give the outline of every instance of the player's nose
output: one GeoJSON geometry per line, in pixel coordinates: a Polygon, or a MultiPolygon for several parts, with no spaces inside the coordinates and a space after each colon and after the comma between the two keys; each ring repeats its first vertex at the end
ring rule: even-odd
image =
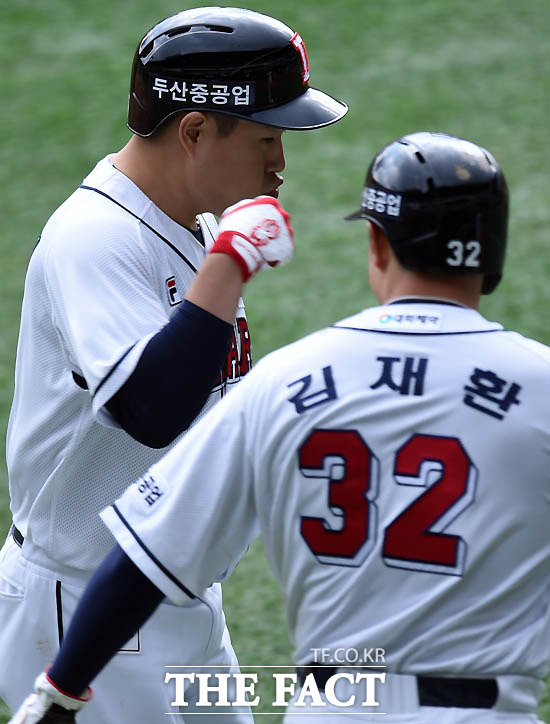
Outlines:
{"type": "Polygon", "coordinates": [[[286,165],[282,138],[277,138],[270,146],[270,151],[268,161],[268,172],[282,172],[286,165]]]}

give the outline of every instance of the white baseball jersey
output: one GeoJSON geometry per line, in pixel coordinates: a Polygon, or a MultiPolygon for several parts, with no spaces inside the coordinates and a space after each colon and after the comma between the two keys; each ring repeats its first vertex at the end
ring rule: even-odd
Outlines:
{"type": "MultiPolygon", "coordinates": [[[[49,219],[30,261],[25,288],[16,367],[15,394],[8,428],[7,453],[12,514],[16,526],[50,561],[85,572],[94,569],[112,546],[112,539],[97,513],[163,453],[140,444],[117,426],[103,405],[116,393],[132,373],[147,343],[168,321],[178,307],[204,257],[206,250],[195,235],[168,217],[124,175],[117,170],[109,157],[99,162],[80,187],[49,219]]],[[[240,301],[229,360],[207,406],[219,399],[250,365],[250,345],[244,307],[240,301]]],[[[217,228],[213,215],[198,217],[206,247],[212,243],[217,228]]]]}
{"type": "Polygon", "coordinates": [[[412,299],[367,310],[265,357],[241,385],[195,426],[185,438],[101,515],[127,554],[172,601],[183,604],[231,567],[260,532],[273,570],[284,593],[288,623],[297,663],[311,662],[313,649],[384,649],[388,671],[476,676],[510,673],[541,677],[550,658],[550,349],[487,320],[474,310],[440,301],[412,299]]]}

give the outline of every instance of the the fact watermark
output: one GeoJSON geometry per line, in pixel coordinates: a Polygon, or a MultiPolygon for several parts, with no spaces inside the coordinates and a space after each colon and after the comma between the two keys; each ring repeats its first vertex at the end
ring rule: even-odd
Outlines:
{"type": "Polygon", "coordinates": [[[211,667],[212,672],[205,672],[205,667],[179,666],[166,666],[165,684],[171,687],[171,706],[180,712],[190,706],[189,698],[191,693],[193,712],[208,711],[213,713],[222,708],[250,707],[255,715],[282,712],[292,707],[293,712],[320,713],[328,707],[336,707],[341,710],[376,710],[380,706],[377,696],[377,689],[385,683],[385,651],[379,648],[365,649],[336,649],[318,648],[313,650],[308,666],[295,670],[287,665],[240,666],[242,671],[222,673],[223,667],[211,667]]]}
{"type": "Polygon", "coordinates": [[[338,665],[342,666],[351,665],[370,665],[385,666],[385,649],[381,648],[365,648],[361,649],[340,647],[335,649],[327,648],[315,648],[311,649],[312,655],[312,663],[326,665],[338,665]]]}

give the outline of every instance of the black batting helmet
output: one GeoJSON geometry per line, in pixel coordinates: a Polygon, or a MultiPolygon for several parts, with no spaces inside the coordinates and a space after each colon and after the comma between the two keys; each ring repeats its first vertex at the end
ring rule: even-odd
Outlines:
{"type": "Polygon", "coordinates": [[[506,180],[497,162],[487,150],[466,140],[440,133],[420,132],[402,137],[383,148],[375,157],[368,170],[360,209],[345,219],[349,220],[361,218],[369,219],[383,230],[402,266],[411,270],[439,273],[464,274],[480,273],[484,275],[482,292],[489,295],[501,280],[507,241],[508,195],[506,180]]]}
{"type": "Polygon", "coordinates": [[[181,111],[197,110],[218,112],[285,129],[305,130],[325,126],[337,121],[347,113],[347,105],[308,85],[310,74],[306,47],[301,37],[281,22],[265,15],[245,9],[222,7],[204,7],[181,12],[158,23],[142,39],[135,53],[130,89],[128,123],[130,130],[140,136],[149,136],[170,116],[181,111]]]}

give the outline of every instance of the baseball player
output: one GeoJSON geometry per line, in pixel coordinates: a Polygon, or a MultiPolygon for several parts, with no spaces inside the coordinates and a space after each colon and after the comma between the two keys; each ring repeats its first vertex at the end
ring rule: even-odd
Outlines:
{"type": "MultiPolygon", "coordinates": [[[[243,383],[101,515],[118,544],[89,585],[59,655],[48,674],[42,674],[14,723],[58,722],[53,710],[77,711],[90,694],[87,685],[120,644],[116,637],[96,643],[104,621],[112,618],[129,594],[115,583],[130,568],[152,600],[163,593],[176,605],[189,605],[210,581],[232,567],[248,544],[261,533],[271,566],[283,591],[297,669],[285,724],[328,723],[370,722],[380,712],[390,724],[534,724],[549,655],[550,576],[550,349],[486,319],[477,310],[481,295],[493,292],[501,279],[507,236],[508,198],[505,177],[491,153],[473,143],[447,135],[424,132],[407,135],[380,150],[369,167],[360,210],[349,217],[366,219],[369,232],[369,281],[381,303],[265,357],[243,383]],[[348,657],[337,652],[369,652],[377,649],[383,657],[348,657]]],[[[221,223],[238,240],[249,236],[256,221],[243,205],[221,223]]],[[[124,611],[136,628],[142,624],[143,611],[124,611]]]]}
{"type": "MultiPolygon", "coordinates": [[[[133,135],[123,150],[100,161],[83,182],[50,218],[32,255],[26,279],[16,369],[15,394],[9,423],[7,452],[13,525],[0,556],[0,695],[15,711],[32,685],[33,672],[52,661],[88,579],[112,546],[112,538],[98,514],[171,445],[201,412],[225,395],[251,367],[250,337],[241,296],[244,283],[261,268],[289,261],[293,247],[288,219],[275,203],[285,162],[281,138],[283,129],[312,129],[335,123],[348,107],[309,85],[309,64],[305,44],[299,35],[275,19],[248,10],[212,7],[184,11],[161,22],[146,34],[136,50],[131,80],[128,124],[133,135]],[[238,201],[261,196],[261,220],[273,220],[237,244],[218,234],[215,216],[238,201]]],[[[81,718],[87,724],[162,721],[171,699],[162,682],[152,683],[167,663],[237,667],[221,606],[220,576],[210,580],[198,597],[182,609],[164,601],[146,625],[122,638],[119,653],[96,682],[96,696],[81,718]]],[[[239,717],[232,708],[231,724],[252,721],[246,706],[239,717]]],[[[140,604],[139,587],[132,590],[131,600],[140,604]]],[[[211,721],[221,724],[223,707],[211,721]]]]}

